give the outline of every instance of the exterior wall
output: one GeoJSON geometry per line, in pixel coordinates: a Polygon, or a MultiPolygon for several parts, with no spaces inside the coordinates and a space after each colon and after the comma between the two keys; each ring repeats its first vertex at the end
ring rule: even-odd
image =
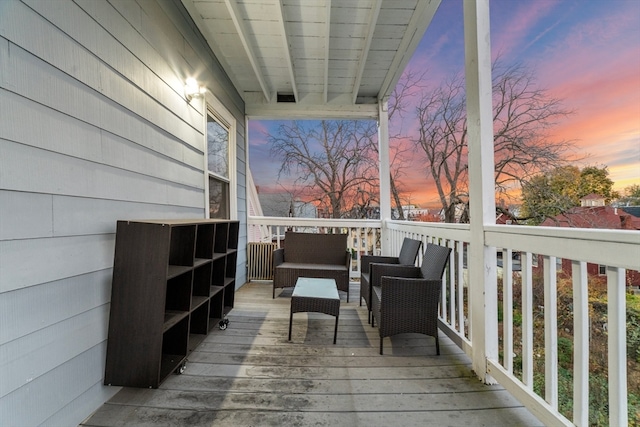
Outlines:
{"type": "Polygon", "coordinates": [[[185,101],[183,91],[184,79],[193,75],[212,92],[237,119],[237,146],[238,218],[242,222],[237,281],[241,285],[246,280],[245,123],[243,103],[178,0],[113,1],[75,0],[0,0],[0,426],[55,425],[75,426],[119,389],[103,386],[116,220],[130,218],[202,218],[205,214],[203,155],[205,122],[201,103],[185,101]]]}

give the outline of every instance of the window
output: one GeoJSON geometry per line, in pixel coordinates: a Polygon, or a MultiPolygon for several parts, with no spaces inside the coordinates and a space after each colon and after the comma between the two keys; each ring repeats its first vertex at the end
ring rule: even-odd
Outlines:
{"type": "Polygon", "coordinates": [[[598,268],[598,274],[601,275],[606,275],[607,271],[606,272],[607,267],[604,265],[599,265],[598,268]]]}
{"type": "Polygon", "coordinates": [[[206,166],[207,201],[209,214],[209,218],[229,219],[233,216],[235,217],[234,201],[232,197],[233,189],[231,179],[234,169],[232,162],[234,158],[233,119],[226,120],[218,113],[220,106],[215,111],[209,106],[207,112],[207,118],[206,139],[207,143],[206,166]]]}

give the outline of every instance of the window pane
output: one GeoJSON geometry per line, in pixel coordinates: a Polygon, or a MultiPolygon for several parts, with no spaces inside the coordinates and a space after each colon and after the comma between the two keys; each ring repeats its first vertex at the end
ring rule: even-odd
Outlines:
{"type": "Polygon", "coordinates": [[[209,176],[209,217],[214,218],[229,219],[229,184],[209,176]]]}
{"type": "Polygon", "coordinates": [[[207,117],[207,133],[208,155],[208,170],[213,173],[225,178],[229,179],[229,166],[228,153],[229,131],[218,122],[209,114],[207,117]]]}

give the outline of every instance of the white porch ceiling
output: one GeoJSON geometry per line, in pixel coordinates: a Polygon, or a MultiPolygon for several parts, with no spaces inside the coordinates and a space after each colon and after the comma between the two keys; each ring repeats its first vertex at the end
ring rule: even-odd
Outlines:
{"type": "Polygon", "coordinates": [[[245,101],[246,114],[256,117],[314,117],[377,116],[378,100],[389,96],[418,45],[441,0],[181,0],[185,7],[245,101]]]}

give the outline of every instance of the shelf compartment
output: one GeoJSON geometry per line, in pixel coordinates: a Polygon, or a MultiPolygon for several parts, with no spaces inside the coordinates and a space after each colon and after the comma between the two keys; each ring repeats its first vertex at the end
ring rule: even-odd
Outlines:
{"type": "Polygon", "coordinates": [[[192,272],[191,270],[185,273],[168,280],[166,287],[165,312],[170,311],[189,311],[191,304],[192,272]]]}
{"type": "Polygon", "coordinates": [[[192,295],[197,296],[203,296],[208,297],[210,289],[211,281],[212,264],[209,262],[205,264],[200,266],[194,270],[193,275],[193,280],[192,295]]]}
{"type": "Polygon", "coordinates": [[[189,316],[184,316],[181,320],[172,327],[168,329],[163,333],[162,340],[162,353],[160,371],[160,383],[167,376],[183,363],[187,355],[188,345],[188,340],[189,316]]]}
{"type": "Polygon", "coordinates": [[[194,263],[194,267],[196,268],[211,262],[211,259],[209,258],[195,258],[194,263]]]}
{"type": "Polygon", "coordinates": [[[219,253],[227,253],[228,243],[229,224],[225,223],[216,223],[216,228],[214,244],[214,252],[219,253]]]}
{"type": "Polygon", "coordinates": [[[167,279],[171,279],[180,275],[186,273],[190,271],[192,267],[188,266],[170,265],[168,265],[167,270],[167,279]]]}
{"type": "Polygon", "coordinates": [[[190,334],[189,339],[189,346],[188,350],[189,354],[192,352],[203,342],[207,335],[203,334],[190,334]]]}
{"type": "Polygon", "coordinates": [[[207,302],[209,298],[205,296],[193,296],[192,299],[192,303],[191,307],[193,311],[194,310],[198,308],[202,305],[207,302]]]}
{"type": "Polygon", "coordinates": [[[198,258],[211,259],[213,254],[213,246],[215,230],[215,224],[211,223],[205,224],[198,224],[197,227],[196,238],[195,257],[198,258]]]}
{"type": "Polygon", "coordinates": [[[238,249],[239,227],[239,223],[237,222],[233,222],[229,224],[229,232],[228,243],[227,247],[230,249],[238,249]]]}
{"type": "Polygon", "coordinates": [[[169,253],[169,265],[189,266],[193,266],[195,254],[196,224],[191,225],[172,226],[171,231],[169,253]]]}
{"type": "Polygon", "coordinates": [[[237,251],[233,251],[229,253],[228,254],[226,258],[226,264],[225,277],[228,277],[235,278],[236,269],[237,251]]]}
{"type": "Polygon", "coordinates": [[[171,328],[183,319],[188,316],[189,312],[185,311],[167,310],[164,314],[163,332],[164,332],[171,328]]]}
{"type": "Polygon", "coordinates": [[[226,273],[226,256],[221,258],[217,259],[212,262],[212,280],[211,284],[217,286],[224,286],[224,281],[226,273]]]}
{"type": "Polygon", "coordinates": [[[224,305],[223,307],[224,299],[224,292],[218,292],[213,296],[211,297],[209,307],[209,328],[210,330],[217,326],[219,321],[223,318],[224,314],[224,305]]]}
{"type": "MultiPolygon", "coordinates": [[[[234,304],[235,292],[235,280],[233,280],[226,285],[224,291],[224,306],[229,308],[229,309],[233,308],[234,304]]],[[[227,312],[229,311],[225,311],[225,313],[227,312]]]]}
{"type": "MultiPolygon", "coordinates": [[[[192,336],[196,334],[201,335],[206,335],[208,332],[209,308],[209,304],[202,304],[192,311],[190,318],[190,341],[192,336]]],[[[205,299],[205,302],[208,302],[208,299],[205,299]]]]}

